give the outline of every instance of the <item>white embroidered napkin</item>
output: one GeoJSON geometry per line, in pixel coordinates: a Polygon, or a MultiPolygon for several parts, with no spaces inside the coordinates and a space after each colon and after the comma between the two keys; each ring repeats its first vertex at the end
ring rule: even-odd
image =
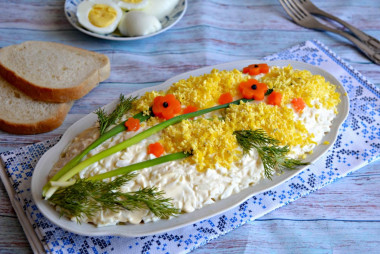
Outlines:
{"type": "Polygon", "coordinates": [[[248,221],[258,218],[271,211],[310,193],[358,169],[380,157],[380,132],[378,124],[380,122],[379,105],[380,94],[374,85],[367,81],[365,77],[349,66],[327,48],[318,41],[307,41],[277,54],[264,58],[264,60],[276,60],[281,59],[296,60],[319,66],[333,74],[344,86],[348,92],[350,100],[350,109],[349,116],[340,129],[338,137],[333,147],[313,165],[290,180],[271,190],[257,195],[225,213],[167,233],[135,238],[129,238],[108,236],[98,237],[81,236],[66,231],[56,226],[46,219],[38,210],[31,197],[30,188],[31,177],[35,166],[39,158],[51,147],[58,142],[58,138],[0,154],[6,171],[1,170],[1,177],[6,187],[11,200],[33,249],[37,252],[43,251],[61,253],[116,253],[128,251],[132,253],[186,253],[240,226],[248,221]]]}

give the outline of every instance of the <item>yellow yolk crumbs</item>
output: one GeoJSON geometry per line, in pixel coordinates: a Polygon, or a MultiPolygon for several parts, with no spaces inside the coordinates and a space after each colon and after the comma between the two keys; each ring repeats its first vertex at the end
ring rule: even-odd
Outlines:
{"type": "Polygon", "coordinates": [[[103,4],[94,4],[88,15],[88,20],[89,18],[90,23],[97,27],[107,27],[113,23],[116,20],[117,14],[116,10],[110,6],[103,4]]]}
{"type": "Polygon", "coordinates": [[[174,94],[179,101],[184,105],[190,105],[195,106],[199,109],[202,109],[211,107],[218,103],[219,95],[229,92],[233,97],[240,96],[238,89],[238,85],[243,81],[246,81],[249,77],[237,70],[227,71],[220,71],[216,69],[213,69],[210,74],[206,74],[195,77],[191,77],[186,80],[181,80],[174,84],[167,92],[167,94],[174,94]]]}
{"type": "Polygon", "coordinates": [[[311,139],[315,136],[309,133],[301,121],[295,121],[293,109],[286,107],[271,106],[262,102],[258,104],[254,103],[242,103],[239,105],[232,105],[226,109],[225,118],[226,123],[232,131],[237,130],[253,130],[262,129],[271,137],[280,141],[280,145],[287,145],[294,146],[299,145],[302,147],[312,143],[317,144],[311,139]]]}
{"type": "Polygon", "coordinates": [[[136,113],[143,112],[145,115],[150,114],[149,107],[152,106],[154,98],[158,96],[162,96],[166,94],[165,93],[164,91],[149,91],[151,92],[147,92],[142,96],[133,102],[133,106],[132,108],[134,109],[133,113],[136,113]]]}
{"type": "Polygon", "coordinates": [[[223,121],[215,117],[211,121],[203,118],[194,121],[188,120],[183,121],[179,124],[173,125],[162,131],[162,143],[165,147],[165,151],[172,153],[182,151],[190,152],[193,151],[193,155],[185,160],[192,164],[196,164],[199,171],[203,171],[209,168],[212,169],[218,165],[226,168],[230,168],[231,164],[241,159],[241,152],[238,148],[238,144],[236,138],[232,133],[236,130],[251,130],[262,129],[266,131],[268,135],[280,141],[280,145],[298,145],[302,146],[315,143],[312,139],[314,135],[309,133],[303,124],[299,121],[294,121],[294,113],[291,108],[283,107],[276,107],[262,103],[242,103],[239,105],[232,105],[226,110],[223,121]]]}
{"type": "MultiPolygon", "coordinates": [[[[288,107],[274,106],[263,103],[252,102],[254,103],[241,103],[237,105],[232,105],[223,112],[223,121],[216,117],[210,120],[202,118],[195,120],[185,120],[177,124],[168,127],[162,131],[160,142],[164,145],[166,152],[171,153],[184,151],[193,153],[193,156],[186,158],[185,161],[196,165],[199,171],[213,169],[218,165],[229,169],[232,163],[241,159],[242,154],[233,132],[237,130],[253,130],[262,129],[271,137],[278,140],[282,146],[286,145],[303,147],[312,144],[317,144],[313,140],[314,134],[308,132],[302,122],[294,120],[294,110],[288,107]]],[[[219,71],[214,69],[211,73],[196,77],[191,77],[186,80],[181,80],[173,84],[168,91],[148,92],[134,102],[135,114],[142,111],[147,115],[156,95],[174,94],[183,106],[193,105],[200,109],[215,106],[221,94],[228,92],[235,98],[241,98],[238,89],[238,85],[249,78],[238,70],[228,71],[219,71]]],[[[302,98],[309,107],[313,107],[312,101],[317,100],[327,109],[335,108],[340,101],[339,95],[335,90],[335,86],[325,81],[322,76],[313,75],[308,71],[293,70],[291,66],[282,68],[272,67],[269,73],[262,77],[260,81],[267,84],[269,88],[273,88],[283,94],[282,105],[288,104],[294,98],[302,98]]],[[[150,126],[156,124],[162,120],[152,117],[146,124],[150,126]]]]}
{"type": "Polygon", "coordinates": [[[293,98],[302,98],[309,107],[313,107],[312,102],[314,100],[318,100],[325,108],[330,109],[336,107],[340,101],[339,93],[335,92],[335,86],[328,82],[320,75],[314,75],[310,72],[306,70],[294,70],[290,65],[282,68],[276,67],[271,67],[270,72],[261,78],[260,81],[267,84],[269,88],[271,88],[283,94],[282,105],[288,104],[293,98]]]}
{"type": "Polygon", "coordinates": [[[157,92],[156,91],[148,92],[134,103],[137,111],[147,112],[152,104],[155,97],[159,95],[172,94],[180,101],[182,105],[189,106],[195,106],[200,109],[211,107],[218,103],[218,100],[221,94],[229,92],[233,97],[240,96],[238,89],[240,82],[247,80],[249,77],[237,70],[227,71],[218,71],[217,69],[213,69],[210,73],[195,77],[191,77],[187,79],[180,80],[172,85],[166,92],[161,91],[157,92]]]}
{"type": "Polygon", "coordinates": [[[135,4],[142,2],[142,0],[122,0],[123,2],[135,4]]]}
{"type": "Polygon", "coordinates": [[[175,125],[170,126],[162,131],[162,143],[164,146],[166,151],[170,153],[178,152],[180,151],[193,152],[192,156],[187,158],[186,161],[197,166],[197,170],[204,171],[209,168],[214,168],[218,165],[229,169],[232,163],[241,159],[241,152],[237,149],[238,145],[233,132],[225,122],[215,118],[209,120],[201,118],[193,121],[189,120],[185,120],[175,125]]]}

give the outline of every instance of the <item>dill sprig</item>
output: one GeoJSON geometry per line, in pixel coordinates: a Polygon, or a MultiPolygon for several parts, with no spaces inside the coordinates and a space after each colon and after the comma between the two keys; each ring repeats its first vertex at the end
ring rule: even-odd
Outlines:
{"type": "Polygon", "coordinates": [[[299,160],[287,158],[286,156],[289,151],[289,146],[279,146],[279,141],[275,139],[270,137],[266,134],[264,130],[259,129],[257,130],[243,130],[234,132],[238,143],[242,148],[244,153],[248,153],[252,148],[256,149],[264,167],[265,176],[269,179],[271,179],[275,171],[278,170],[282,173],[284,169],[296,169],[297,166],[304,165],[308,165],[309,163],[302,162],[299,160]]]}
{"type": "Polygon", "coordinates": [[[161,218],[166,218],[178,214],[179,210],[173,207],[170,203],[171,199],[163,197],[163,192],[159,191],[155,188],[143,188],[137,191],[124,193],[120,191],[121,187],[136,175],[133,173],[128,173],[109,182],[105,182],[101,180],[95,180],[81,179],[72,185],[58,190],[49,198],[49,201],[60,208],[60,216],[65,215],[70,218],[76,218],[78,223],[85,216],[90,217],[94,216],[97,211],[104,210],[110,210],[114,212],[126,209],[130,211],[138,209],[149,209],[152,213],[161,218]]]}
{"type": "Polygon", "coordinates": [[[120,119],[122,115],[132,107],[132,102],[138,97],[131,97],[125,98],[123,94],[120,94],[119,100],[119,104],[116,107],[111,113],[107,114],[104,110],[104,109],[100,108],[96,111],[94,112],[97,114],[98,118],[99,127],[100,135],[102,135],[106,132],[107,128],[113,124],[119,119],[120,119]]]}
{"type": "MultiPolygon", "coordinates": [[[[101,133],[101,135],[92,143],[77,155],[73,158],[62,168],[57,172],[43,188],[43,196],[45,196],[47,191],[51,188],[50,181],[55,181],[68,172],[83,159],[83,157],[87,155],[90,151],[98,146],[108,139],[118,134],[126,129],[124,122],[122,122],[111,129],[105,132],[101,133]]],[[[123,95],[120,95],[120,103],[114,110],[120,113],[111,113],[110,115],[120,114],[121,111],[125,112],[131,108],[132,104],[136,97],[132,98],[130,97],[125,99],[123,95]],[[118,106],[121,104],[123,106],[118,106]]],[[[133,116],[133,117],[140,120],[140,122],[145,121],[151,117],[150,115],[145,115],[141,112],[133,116]]],[[[99,109],[97,113],[99,118],[106,119],[106,114],[99,109]]],[[[108,127],[102,127],[106,129],[108,127]]]]}

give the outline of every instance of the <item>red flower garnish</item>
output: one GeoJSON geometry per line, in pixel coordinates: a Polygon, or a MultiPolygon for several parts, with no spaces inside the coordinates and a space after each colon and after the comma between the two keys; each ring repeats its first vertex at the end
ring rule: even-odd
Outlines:
{"type": "Polygon", "coordinates": [[[179,101],[177,100],[173,94],[169,94],[165,96],[157,96],[154,100],[152,110],[155,116],[166,119],[167,120],[173,118],[177,113],[178,115],[181,111],[181,105],[179,101]]]}
{"type": "Polygon", "coordinates": [[[239,89],[244,99],[245,98],[246,99],[263,100],[266,92],[267,92],[268,88],[266,84],[258,82],[258,81],[254,79],[250,79],[245,82],[241,82],[239,86],[239,89]]]}
{"type": "Polygon", "coordinates": [[[137,131],[140,127],[140,120],[138,119],[136,119],[132,117],[130,117],[127,121],[126,120],[124,124],[125,126],[127,131],[137,131]]]}
{"type": "Polygon", "coordinates": [[[193,106],[189,105],[191,106],[188,106],[184,109],[183,109],[182,113],[185,114],[191,113],[196,111],[198,110],[197,107],[193,106]]]}
{"type": "Polygon", "coordinates": [[[148,154],[153,154],[157,157],[160,157],[164,152],[164,147],[158,142],[154,143],[153,143],[148,146],[148,154]]]}
{"type": "Polygon", "coordinates": [[[228,92],[223,94],[219,97],[218,101],[219,103],[220,104],[224,104],[229,103],[233,101],[233,99],[232,95],[228,92]]]}
{"type": "Polygon", "coordinates": [[[269,72],[269,66],[267,64],[263,63],[264,64],[253,64],[243,68],[243,73],[248,73],[250,75],[257,75],[263,73],[265,73],[264,74],[269,72]]]}
{"type": "Polygon", "coordinates": [[[267,103],[271,105],[275,105],[280,106],[281,105],[282,95],[280,92],[273,91],[268,97],[267,99],[268,99],[267,103]]]}
{"type": "Polygon", "coordinates": [[[304,109],[306,105],[302,98],[294,98],[291,102],[292,105],[296,112],[300,112],[304,109]]]}

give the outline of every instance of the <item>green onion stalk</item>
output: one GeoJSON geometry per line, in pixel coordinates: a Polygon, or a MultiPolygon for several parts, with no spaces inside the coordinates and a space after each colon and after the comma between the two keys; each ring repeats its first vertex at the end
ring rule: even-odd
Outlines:
{"type": "MultiPolygon", "coordinates": [[[[75,166],[93,149],[97,147],[105,141],[121,132],[125,131],[126,129],[125,125],[123,124],[126,122],[122,122],[103,134],[86,148],[72,159],[62,168],[51,178],[49,183],[46,184],[43,189],[43,196],[45,196],[46,192],[50,186],[50,182],[57,181],[57,180],[69,171],[75,166]]],[[[132,117],[138,119],[142,122],[145,121],[151,117],[150,115],[145,115],[141,112],[132,117]]]]}
{"type": "MultiPolygon", "coordinates": [[[[132,211],[138,209],[148,209],[156,216],[160,218],[168,218],[181,212],[171,204],[172,199],[164,197],[164,192],[154,187],[150,187],[140,188],[139,190],[130,192],[122,192],[121,187],[135,176],[134,171],[171,161],[182,159],[192,155],[189,153],[178,152],[142,162],[119,168],[109,172],[93,176],[85,179],[81,179],[65,182],[65,185],[58,184],[59,187],[64,187],[57,190],[49,199],[49,203],[59,207],[60,216],[66,215],[69,218],[76,218],[79,223],[84,216],[93,217],[98,210],[109,210],[115,212],[123,210],[132,211]],[[106,182],[101,180],[112,177],[116,177],[106,182]]],[[[51,182],[52,186],[55,186],[56,182],[51,182]]]]}
{"type": "MultiPolygon", "coordinates": [[[[153,159],[133,164],[100,174],[99,174],[86,178],[86,180],[96,181],[101,180],[107,179],[112,177],[116,177],[122,175],[128,174],[135,171],[146,168],[155,166],[164,163],[185,158],[191,156],[191,153],[181,152],[170,154],[153,159]]],[[[51,186],[58,187],[67,187],[74,184],[76,181],[68,181],[64,183],[53,181],[51,181],[51,186]]]]}

